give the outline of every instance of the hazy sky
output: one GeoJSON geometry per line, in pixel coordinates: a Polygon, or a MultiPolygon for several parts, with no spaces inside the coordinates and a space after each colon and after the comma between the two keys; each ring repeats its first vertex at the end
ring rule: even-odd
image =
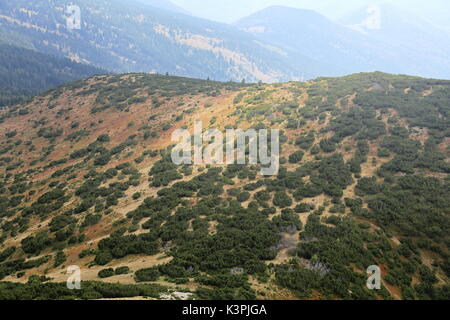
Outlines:
{"type": "Polygon", "coordinates": [[[440,26],[450,27],[450,0],[348,0],[171,0],[175,3],[186,9],[195,15],[213,20],[230,23],[235,21],[240,18],[271,5],[281,5],[300,8],[313,9],[323,14],[332,19],[336,19],[349,12],[371,4],[391,3],[400,8],[408,10],[422,16],[440,26]]]}

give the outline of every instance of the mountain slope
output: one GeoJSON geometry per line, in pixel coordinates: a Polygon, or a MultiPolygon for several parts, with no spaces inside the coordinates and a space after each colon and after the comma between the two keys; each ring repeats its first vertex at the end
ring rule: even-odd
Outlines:
{"type": "Polygon", "coordinates": [[[32,96],[65,83],[76,80],[89,77],[95,74],[102,74],[107,72],[98,68],[73,62],[68,59],[52,57],[34,51],[7,45],[0,44],[0,107],[8,106],[22,102],[32,96]]]}
{"type": "Polygon", "coordinates": [[[22,0],[0,4],[0,41],[28,48],[47,54],[65,57],[116,72],[146,72],[178,75],[205,79],[262,82],[273,82],[314,78],[318,76],[336,76],[357,72],[378,70],[392,73],[411,74],[437,78],[450,78],[449,40],[446,34],[410,15],[397,11],[390,6],[382,6],[383,23],[386,27],[376,32],[354,27],[367,19],[367,13],[363,11],[350,15],[344,25],[333,22],[313,11],[276,6],[267,8],[241,20],[234,25],[221,24],[180,13],[165,2],[138,1],[124,3],[118,0],[93,2],[87,0],[69,1],[40,0],[32,2],[22,0]],[[72,2],[81,8],[81,30],[69,30],[66,25],[66,7],[72,2]]]}
{"type": "Polygon", "coordinates": [[[162,9],[179,13],[185,14],[189,14],[190,13],[186,10],[168,0],[133,0],[143,4],[149,5],[151,6],[162,9]]]}
{"type": "MultiPolygon", "coordinates": [[[[160,9],[145,4],[125,3],[117,0],[109,1],[64,1],[42,0],[30,2],[25,0],[0,3],[0,22],[4,30],[22,35],[30,46],[43,53],[63,56],[110,70],[124,72],[155,72],[182,75],[205,79],[209,77],[218,80],[241,80],[270,82],[292,79],[301,75],[300,63],[294,65],[284,52],[272,47],[244,32],[239,31],[234,27],[160,9]],[[65,8],[72,3],[80,7],[82,24],[80,30],[67,30],[65,8]]],[[[309,66],[311,59],[305,58],[303,64],[309,66]]],[[[301,61],[302,57],[295,58],[301,61]]]]}
{"type": "Polygon", "coordinates": [[[87,299],[138,296],[165,298],[181,291],[197,299],[287,299],[310,298],[361,299],[449,299],[450,156],[449,81],[370,73],[337,78],[322,78],[302,83],[248,85],[144,74],[98,76],[58,88],[0,115],[0,213],[0,279],[14,283],[0,283],[0,298],[14,299],[25,293],[29,299],[64,297],[87,299]],[[192,131],[195,120],[201,120],[204,128],[277,128],[281,130],[281,168],[276,176],[259,176],[259,165],[176,165],[170,160],[171,133],[180,127],[192,131]],[[83,290],[66,290],[67,273],[65,267],[78,264],[82,272],[83,290]],[[382,268],[382,290],[367,290],[366,269],[373,264],[382,268]]]}
{"type": "MultiPolygon", "coordinates": [[[[352,65],[353,70],[358,69],[362,71],[373,70],[375,67],[372,62],[371,56],[367,54],[370,50],[368,49],[364,51],[361,45],[364,41],[363,37],[341,26],[337,25],[314,11],[290,8],[279,6],[272,6],[258,12],[237,22],[237,26],[279,46],[290,49],[316,59],[324,63],[322,74],[334,74],[338,73],[342,74],[349,71],[349,65],[352,65]]],[[[376,50],[371,55],[376,55],[376,50]]]]}
{"type": "Polygon", "coordinates": [[[367,13],[363,11],[355,13],[345,20],[345,25],[359,24],[363,22],[375,24],[373,28],[378,28],[379,19],[383,20],[383,29],[365,32],[360,28],[350,28],[333,22],[313,11],[277,6],[267,8],[240,20],[235,24],[240,28],[251,32],[265,41],[271,42],[282,48],[289,48],[319,61],[328,63],[331,67],[324,68],[323,74],[340,74],[378,70],[393,73],[414,74],[429,77],[450,78],[449,54],[447,36],[430,25],[424,24],[416,17],[398,12],[393,6],[376,7],[375,12],[367,13]]]}
{"type": "Polygon", "coordinates": [[[436,45],[448,45],[448,35],[424,20],[408,12],[403,11],[392,5],[384,4],[364,7],[349,14],[342,18],[340,22],[351,27],[360,32],[385,41],[397,42],[403,45],[409,44],[411,47],[419,45],[425,41],[429,41],[425,44],[431,49],[436,47],[436,45]],[[437,41],[439,38],[441,43],[432,43],[437,41]]]}
{"type": "MultiPolygon", "coordinates": [[[[427,24],[432,24],[436,27],[450,32],[450,23],[448,17],[450,13],[447,0],[434,0],[428,5],[424,5],[422,1],[418,0],[391,0],[391,4],[400,7],[407,8],[407,10],[412,12],[416,15],[421,17],[427,21],[427,24]]],[[[379,4],[384,4],[381,0],[379,4]]]]}
{"type": "MultiPolygon", "coordinates": [[[[397,45],[411,52],[405,55],[405,61],[427,61],[429,70],[427,75],[439,76],[443,76],[449,67],[450,49],[450,35],[444,31],[408,12],[402,11],[391,5],[384,4],[364,8],[354,12],[341,19],[342,23],[378,41],[397,45]]],[[[420,62],[415,64],[420,66],[420,62]]]]}

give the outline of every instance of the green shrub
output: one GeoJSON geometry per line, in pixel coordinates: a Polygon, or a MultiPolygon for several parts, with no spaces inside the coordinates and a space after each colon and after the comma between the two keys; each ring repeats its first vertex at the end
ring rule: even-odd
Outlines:
{"type": "Polygon", "coordinates": [[[109,140],[111,140],[109,135],[107,134],[103,134],[99,136],[98,135],[97,141],[100,142],[104,143],[109,142],[111,141],[109,140]]]}
{"type": "Polygon", "coordinates": [[[303,158],[304,154],[304,152],[302,151],[297,151],[295,152],[289,156],[289,163],[293,163],[292,164],[301,162],[303,158]]]}
{"type": "Polygon", "coordinates": [[[129,267],[127,266],[122,266],[124,267],[119,267],[115,269],[115,274],[118,275],[128,274],[130,271],[129,267]]]}
{"type": "Polygon", "coordinates": [[[160,276],[160,272],[155,268],[144,268],[146,269],[141,269],[135,272],[135,278],[136,282],[152,282],[158,280],[158,279],[160,276]]]}
{"type": "Polygon", "coordinates": [[[108,269],[104,269],[98,272],[98,276],[101,278],[106,278],[111,277],[115,275],[114,269],[110,268],[106,268],[108,269]]]}
{"type": "Polygon", "coordinates": [[[274,205],[281,208],[288,207],[292,205],[292,199],[285,193],[287,192],[280,191],[278,192],[276,192],[273,201],[274,205]]]}
{"type": "Polygon", "coordinates": [[[64,252],[60,251],[56,254],[55,258],[54,267],[57,267],[63,264],[67,259],[67,257],[64,252]]]}

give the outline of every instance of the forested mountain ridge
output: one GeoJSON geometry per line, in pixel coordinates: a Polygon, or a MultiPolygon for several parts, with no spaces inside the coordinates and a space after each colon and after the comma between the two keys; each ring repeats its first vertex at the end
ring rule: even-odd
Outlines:
{"type": "MultiPolygon", "coordinates": [[[[65,1],[45,0],[32,1],[20,0],[0,3],[0,21],[3,30],[5,41],[14,41],[15,37],[9,34],[19,34],[25,44],[43,53],[61,56],[116,72],[136,72],[167,73],[204,79],[209,78],[217,80],[254,81],[274,82],[299,78],[302,72],[309,72],[317,63],[312,59],[298,55],[292,56],[234,27],[155,7],[137,1],[127,2],[116,0],[101,0],[93,2],[87,0],[65,1]],[[70,5],[76,5],[80,8],[81,18],[80,29],[68,29],[66,18],[71,15],[65,12],[70,5]]],[[[318,76],[316,71],[312,76],[318,76]]]]}
{"type": "Polygon", "coordinates": [[[77,298],[86,299],[146,296],[163,299],[178,292],[190,293],[197,299],[449,299],[450,157],[450,81],[390,75],[381,73],[363,73],[340,78],[320,78],[310,81],[267,85],[224,83],[158,75],[136,74],[97,76],[60,87],[0,115],[0,240],[0,297],[6,299],[29,298],[77,298]],[[170,160],[171,133],[177,128],[192,128],[195,120],[202,120],[205,128],[277,128],[282,130],[280,170],[274,177],[260,177],[258,165],[198,166],[177,166],[170,160]],[[83,290],[68,290],[65,286],[68,265],[78,265],[82,270],[83,290]],[[382,290],[368,290],[366,269],[373,264],[382,268],[382,290]]]}
{"type": "Polygon", "coordinates": [[[338,76],[359,72],[380,71],[446,79],[450,78],[450,41],[447,33],[411,15],[387,6],[381,6],[373,12],[365,9],[348,16],[340,23],[332,21],[314,11],[277,6],[267,8],[241,19],[237,23],[230,25],[197,18],[163,1],[134,0],[125,2],[118,0],[101,0],[93,2],[86,0],[34,0],[3,1],[0,5],[0,41],[25,47],[46,54],[63,57],[119,73],[128,72],[158,73],[224,81],[275,82],[310,79],[320,76],[338,76]],[[72,17],[67,10],[71,4],[80,7],[80,29],[72,29],[67,26],[67,18],[72,17]],[[374,21],[376,30],[364,28],[368,21],[374,21]]]}
{"type": "Polygon", "coordinates": [[[12,106],[12,105],[23,102],[32,96],[68,82],[85,78],[98,74],[103,74],[108,73],[104,70],[74,62],[68,59],[49,56],[32,50],[8,45],[0,43],[0,107],[12,106]]]}

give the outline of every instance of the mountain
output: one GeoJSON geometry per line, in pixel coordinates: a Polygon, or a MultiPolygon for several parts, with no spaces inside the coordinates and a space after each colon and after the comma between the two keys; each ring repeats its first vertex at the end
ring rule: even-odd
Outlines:
{"type": "Polygon", "coordinates": [[[39,0],[34,2],[20,0],[0,3],[0,21],[6,41],[14,41],[14,37],[7,34],[19,34],[27,46],[45,54],[58,55],[116,72],[155,72],[195,77],[205,79],[209,77],[218,80],[239,80],[272,82],[299,78],[304,70],[300,67],[314,68],[314,63],[308,58],[295,55],[296,64],[292,63],[294,58],[281,50],[231,26],[213,22],[135,2],[109,1],[104,0],[92,2],[87,0],[69,1],[39,0]],[[66,18],[69,14],[65,11],[71,3],[80,7],[81,15],[81,29],[68,29],[66,18]]]}
{"type": "Polygon", "coordinates": [[[377,69],[373,62],[378,50],[375,45],[371,46],[362,36],[343,26],[338,25],[314,11],[310,10],[297,9],[280,6],[272,6],[258,12],[240,20],[235,24],[240,28],[252,33],[257,36],[278,46],[291,49],[322,62],[324,67],[319,71],[323,74],[347,73],[351,70],[369,71],[377,69]]]}
{"type": "MultiPolygon", "coordinates": [[[[269,0],[240,0],[238,6],[236,1],[222,0],[214,0],[214,5],[205,5],[205,0],[173,0],[194,14],[209,19],[229,23],[233,23],[241,18],[263,9],[271,5],[275,2],[281,5],[298,8],[309,9],[319,12],[333,19],[341,16],[357,7],[361,6],[361,1],[370,1],[368,0],[348,0],[344,1],[332,0],[281,0],[277,1],[269,0]]],[[[371,2],[376,1],[389,1],[387,0],[370,0],[371,2]]]]}
{"type": "MultiPolygon", "coordinates": [[[[186,10],[184,9],[170,1],[166,0],[132,0],[143,4],[149,5],[151,6],[162,9],[179,13],[186,14],[191,14],[186,10]]],[[[131,3],[128,0],[127,3],[131,3]]]]}
{"type": "MultiPolygon", "coordinates": [[[[414,60],[421,61],[426,61],[429,66],[428,74],[438,75],[440,72],[442,77],[450,68],[449,64],[450,54],[450,34],[436,27],[424,20],[406,11],[403,11],[391,5],[383,4],[363,8],[352,13],[341,19],[341,22],[357,31],[381,42],[397,45],[404,49],[408,50],[411,54],[405,54],[405,61],[414,60]]],[[[420,62],[416,62],[416,65],[420,65],[420,62]]]]}
{"type": "Polygon", "coordinates": [[[65,58],[59,58],[46,55],[27,49],[8,45],[0,44],[0,107],[10,106],[14,104],[22,102],[32,96],[68,82],[89,77],[96,74],[103,74],[107,72],[104,70],[90,66],[77,63],[65,58]]]}
{"type": "Polygon", "coordinates": [[[185,14],[165,1],[153,1],[135,0],[125,3],[119,0],[104,0],[92,2],[87,0],[69,1],[40,0],[34,1],[19,0],[0,3],[0,41],[40,52],[47,55],[63,57],[117,73],[137,72],[156,73],[225,81],[272,82],[307,79],[323,76],[337,76],[364,71],[368,72],[378,70],[392,73],[417,75],[436,78],[450,78],[449,42],[446,33],[390,6],[382,6],[382,18],[384,27],[376,32],[370,32],[359,26],[368,19],[366,9],[348,16],[343,23],[336,23],[313,11],[277,6],[270,7],[244,18],[232,26],[198,18],[185,14]],[[81,9],[81,29],[68,28],[67,19],[70,15],[66,10],[72,3],[81,9]]]}
{"type": "MultiPolygon", "coordinates": [[[[403,9],[408,12],[410,12],[417,16],[419,16],[423,19],[427,21],[427,24],[432,24],[436,28],[443,29],[450,33],[450,22],[448,18],[450,11],[447,0],[433,0],[428,3],[418,0],[391,0],[391,4],[403,9]]],[[[385,3],[383,2],[377,4],[382,5],[385,3]]]]}
{"type": "Polygon", "coordinates": [[[382,11],[378,6],[367,14],[365,9],[354,14],[345,19],[343,25],[333,22],[313,11],[277,6],[267,8],[252,15],[242,19],[235,24],[240,28],[250,32],[264,41],[270,42],[281,48],[288,48],[309,57],[327,64],[321,71],[325,74],[342,74],[366,71],[377,70],[394,73],[414,74],[429,77],[450,78],[449,41],[447,35],[417,18],[406,14],[401,14],[394,7],[385,5],[382,11]],[[379,18],[383,21],[383,28],[378,30],[379,18]],[[368,26],[371,32],[367,32],[368,26]]]}
{"type": "Polygon", "coordinates": [[[340,78],[319,78],[311,81],[268,84],[226,83],[161,75],[133,74],[96,76],[59,87],[0,114],[0,299],[91,299],[132,297],[214,299],[449,299],[450,285],[450,178],[450,81],[377,73],[357,74],[340,78]],[[171,158],[174,142],[171,137],[175,130],[186,128],[192,136],[195,121],[201,119],[204,129],[278,129],[281,148],[278,172],[271,176],[260,176],[260,164],[216,164],[176,165],[171,158]],[[83,281],[80,291],[67,289],[68,266],[79,266],[83,281]],[[368,290],[366,269],[378,266],[382,280],[380,290],[368,290]]]}
{"type": "Polygon", "coordinates": [[[340,22],[356,30],[361,33],[370,35],[372,37],[387,41],[399,43],[403,46],[405,45],[416,46],[425,45],[430,47],[430,50],[435,49],[437,44],[449,46],[449,36],[442,30],[434,26],[423,19],[407,11],[399,9],[393,5],[384,4],[380,5],[375,5],[364,7],[352,12],[341,19],[340,22]],[[434,44],[438,39],[442,40],[434,44]]]}

